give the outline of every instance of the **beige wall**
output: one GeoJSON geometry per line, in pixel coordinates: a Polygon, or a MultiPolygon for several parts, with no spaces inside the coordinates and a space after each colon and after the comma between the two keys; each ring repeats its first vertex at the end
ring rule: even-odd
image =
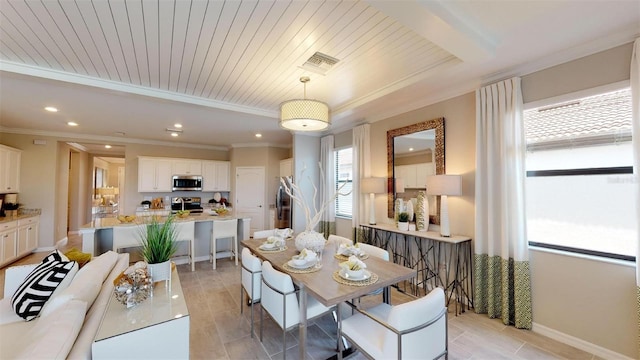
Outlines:
{"type": "Polygon", "coordinates": [[[52,247],[60,238],[56,238],[54,216],[56,212],[56,197],[57,193],[56,180],[58,147],[55,139],[47,137],[4,133],[0,133],[0,143],[12,147],[23,150],[21,157],[20,192],[17,200],[26,208],[42,208],[42,215],[40,219],[40,227],[39,248],[52,247]],[[46,145],[33,145],[33,139],[42,139],[47,140],[46,145]]]}
{"type": "MultiPolygon", "coordinates": [[[[386,131],[440,117],[445,117],[445,166],[447,174],[462,174],[463,190],[463,196],[449,198],[449,207],[452,233],[474,236],[474,208],[475,164],[475,95],[471,93],[445,101],[387,119],[371,124],[371,166],[372,176],[387,177],[387,140],[386,131]]],[[[392,219],[387,218],[387,200],[385,196],[377,196],[375,200],[376,206],[376,222],[381,223],[393,223],[392,219]]]]}

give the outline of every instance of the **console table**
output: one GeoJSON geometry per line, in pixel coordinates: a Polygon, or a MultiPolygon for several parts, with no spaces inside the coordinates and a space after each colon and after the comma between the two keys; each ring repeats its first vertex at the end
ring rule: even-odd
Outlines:
{"type": "Polygon", "coordinates": [[[430,231],[403,231],[390,224],[381,224],[377,225],[363,224],[361,225],[365,238],[365,242],[390,251],[393,262],[416,270],[416,276],[413,291],[415,295],[419,295],[419,288],[430,289],[441,286],[447,295],[447,306],[454,297],[456,316],[459,312],[458,305],[460,303],[460,313],[465,311],[465,302],[468,310],[473,304],[472,246],[470,237],[456,235],[449,237],[443,237],[439,233],[430,231]]]}
{"type": "Polygon", "coordinates": [[[172,278],[170,282],[163,281],[155,283],[153,295],[138,305],[128,309],[116,300],[115,296],[111,296],[94,341],[92,345],[92,359],[158,359],[162,358],[189,359],[189,315],[176,268],[172,272],[172,278]]]}

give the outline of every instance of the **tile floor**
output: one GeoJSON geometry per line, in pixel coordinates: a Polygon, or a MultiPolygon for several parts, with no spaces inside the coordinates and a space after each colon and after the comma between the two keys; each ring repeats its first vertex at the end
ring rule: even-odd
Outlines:
{"type": "MultiPolygon", "coordinates": [[[[246,304],[244,314],[240,315],[240,266],[236,267],[231,261],[221,260],[214,271],[208,262],[197,262],[195,272],[191,272],[188,265],[177,266],[190,314],[190,354],[192,359],[282,359],[282,331],[265,313],[263,343],[259,339],[260,313],[258,304],[255,313],[256,337],[250,338],[250,312],[246,304]]],[[[532,332],[503,325],[501,321],[470,312],[455,317],[450,311],[448,324],[450,359],[596,359],[593,355],[532,332]]],[[[323,359],[333,355],[336,344],[335,324],[330,314],[309,323],[307,359],[323,359]]],[[[287,333],[286,354],[289,359],[299,359],[299,352],[297,338],[299,332],[295,329],[287,333]]],[[[35,253],[11,265],[39,262],[47,253],[35,253]]],[[[400,293],[392,290],[392,303],[400,303],[408,299],[400,293]]],[[[70,241],[64,248],[79,247],[80,240],[78,236],[70,236],[70,241]]],[[[363,302],[365,307],[381,301],[381,295],[363,302]]],[[[0,292],[4,290],[4,267],[0,272],[0,292]]],[[[364,359],[363,354],[355,352],[349,359],[364,359]]]]}

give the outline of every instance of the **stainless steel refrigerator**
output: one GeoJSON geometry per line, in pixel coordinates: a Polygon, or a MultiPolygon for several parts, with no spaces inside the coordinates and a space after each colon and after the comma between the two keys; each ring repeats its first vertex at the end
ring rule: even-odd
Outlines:
{"type": "MultiPolygon", "coordinates": [[[[286,228],[291,228],[292,224],[291,199],[289,195],[286,192],[281,182],[279,182],[279,186],[277,191],[276,198],[275,227],[279,229],[286,228]]],[[[286,177],[281,179],[288,182],[286,183],[290,185],[291,177],[286,177]]]]}

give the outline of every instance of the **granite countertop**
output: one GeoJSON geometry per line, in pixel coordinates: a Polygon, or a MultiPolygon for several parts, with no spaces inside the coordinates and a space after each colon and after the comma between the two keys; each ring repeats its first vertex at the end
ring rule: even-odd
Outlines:
{"type": "Polygon", "coordinates": [[[24,213],[19,215],[8,217],[10,216],[0,217],[0,223],[2,223],[9,222],[32,217],[38,216],[41,214],[35,213],[24,213]]]}
{"type": "MultiPolygon", "coordinates": [[[[116,218],[98,218],[87,224],[80,226],[80,229],[100,229],[111,228],[119,226],[130,226],[148,223],[150,221],[150,217],[145,216],[143,217],[137,217],[132,223],[122,223],[116,218]]],[[[184,218],[175,217],[175,222],[194,221],[199,222],[203,222],[219,220],[227,220],[237,218],[230,214],[223,216],[214,216],[206,214],[202,214],[200,215],[191,215],[184,218]]],[[[158,220],[161,224],[167,218],[165,217],[158,217],[158,220]]]]}

